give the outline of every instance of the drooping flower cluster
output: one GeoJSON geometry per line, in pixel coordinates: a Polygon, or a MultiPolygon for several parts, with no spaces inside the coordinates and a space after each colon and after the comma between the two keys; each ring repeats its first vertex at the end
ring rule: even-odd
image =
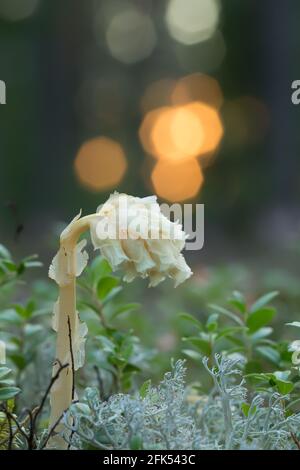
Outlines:
{"type": "MultiPolygon", "coordinates": [[[[115,193],[96,212],[81,218],[81,213],[73,219],[60,236],[60,248],[49,269],[49,275],[59,286],[59,297],[54,307],[53,328],[57,332],[56,357],[53,367],[53,375],[57,374],[59,365],[63,364],[67,369],[59,375],[50,393],[51,414],[49,424],[50,429],[57,425],[59,420],[74,398],[74,377],[73,372],[84,365],[84,346],[88,327],[81,322],[76,307],[76,277],[80,275],[88,262],[88,255],[84,249],[86,240],[79,241],[82,234],[89,230],[95,248],[99,248],[103,257],[107,259],[113,270],[122,268],[125,273],[124,279],[129,282],[138,276],[143,278],[150,277],[150,286],[154,286],[168,277],[173,278],[176,286],[188,278],[192,273],[181,252],[185,244],[186,236],[179,223],[170,221],[161,212],[155,197],[141,198],[115,193]]],[[[49,439],[48,447],[66,448],[67,442],[58,435],[49,439]]]]}
{"type": "MultiPolygon", "coordinates": [[[[181,253],[185,243],[186,235],[181,226],[178,222],[172,222],[162,214],[155,196],[140,198],[114,192],[103,205],[98,208],[97,213],[87,217],[94,249],[99,249],[103,257],[107,259],[113,270],[122,269],[124,273],[124,281],[131,282],[135,277],[150,278],[149,286],[155,286],[168,277],[174,279],[175,287],[191,276],[192,272],[181,253]]],[[[64,230],[61,235],[61,246],[49,269],[49,276],[61,287],[67,286],[73,279],[81,274],[88,262],[88,253],[84,250],[87,240],[81,240],[71,249],[68,243],[64,244],[63,241],[69,239],[76,227],[82,221],[80,212],[64,230]]],[[[84,347],[87,331],[86,325],[80,322],[79,316],[76,314],[73,333],[74,366],[76,370],[84,364],[84,347]]],[[[59,304],[59,299],[54,308],[53,327],[56,332],[58,328],[59,304]]],[[[63,357],[65,362],[69,361],[70,357],[63,357]]],[[[68,356],[69,351],[65,351],[68,356]]]]}
{"type": "Polygon", "coordinates": [[[122,269],[125,274],[124,281],[131,282],[135,277],[150,278],[149,286],[155,286],[168,277],[174,279],[175,287],[191,276],[192,272],[181,253],[185,245],[186,235],[181,226],[178,222],[172,222],[162,214],[155,196],[142,198],[130,196],[125,194],[113,193],[107,202],[98,208],[99,219],[94,219],[91,223],[91,237],[95,248],[99,248],[103,257],[107,259],[113,270],[122,269]]]}

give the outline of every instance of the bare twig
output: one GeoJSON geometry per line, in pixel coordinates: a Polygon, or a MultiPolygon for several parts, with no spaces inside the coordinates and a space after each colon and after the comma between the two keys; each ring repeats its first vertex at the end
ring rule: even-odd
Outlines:
{"type": "Polygon", "coordinates": [[[72,380],[72,401],[74,400],[75,394],[75,372],[74,357],[73,353],[72,336],[71,326],[70,322],[70,318],[68,315],[68,327],[69,343],[71,359],[72,380]]]}
{"type": "MultiPolygon", "coordinates": [[[[68,318],[68,327],[69,343],[71,359],[72,380],[72,403],[75,397],[75,371],[74,356],[73,352],[72,335],[70,319],[69,315],[68,318]]],[[[71,446],[72,438],[74,433],[72,430],[70,437],[70,439],[67,450],[68,449],[69,450],[71,446]]]]}
{"type": "Polygon", "coordinates": [[[28,437],[22,426],[24,425],[17,420],[17,419],[5,406],[1,405],[0,410],[5,414],[7,419],[8,419],[8,417],[13,421],[16,426],[17,430],[14,433],[14,438],[19,432],[26,440],[27,442],[28,438],[28,437]]]}
{"type": "MultiPolygon", "coordinates": [[[[9,438],[5,441],[8,442],[8,450],[12,449],[14,436],[19,433],[23,436],[27,443],[27,448],[32,449],[36,448],[36,442],[35,440],[37,419],[44,407],[45,403],[53,385],[58,378],[62,370],[69,366],[69,364],[62,365],[58,360],[59,368],[56,373],[52,378],[45,392],[41,401],[40,405],[33,410],[27,410],[28,415],[24,421],[21,424],[18,420],[4,405],[0,405],[0,410],[4,412],[9,426],[9,438]],[[23,429],[23,425],[29,419],[29,434],[23,429]],[[13,432],[12,423],[14,423],[17,429],[13,432]]],[[[51,434],[52,430],[51,430],[47,439],[48,440],[51,434]]],[[[61,416],[59,421],[61,420],[61,416]]]]}
{"type": "Polygon", "coordinates": [[[292,439],[297,447],[299,451],[300,449],[300,442],[299,440],[293,432],[289,433],[291,434],[292,439]]]}
{"type": "Polygon", "coordinates": [[[64,364],[62,365],[59,360],[58,362],[59,364],[59,368],[55,374],[52,378],[45,392],[40,404],[37,409],[35,413],[29,412],[30,423],[30,427],[28,439],[29,449],[32,449],[34,446],[34,438],[36,431],[37,418],[41,413],[43,409],[49,394],[51,390],[54,383],[55,383],[59,376],[62,371],[63,370],[69,366],[69,364],[64,364]]]}
{"type": "Polygon", "coordinates": [[[7,417],[9,428],[9,437],[8,446],[8,450],[12,450],[13,442],[14,435],[13,434],[12,424],[11,419],[9,415],[7,415],[7,417]]]}
{"type": "MultiPolygon", "coordinates": [[[[60,423],[63,417],[67,410],[67,408],[57,420],[54,424],[49,431],[47,436],[41,448],[41,449],[45,448],[50,438],[53,434],[56,428],[60,423]]],[[[76,403],[75,401],[74,403],[76,403]]]]}

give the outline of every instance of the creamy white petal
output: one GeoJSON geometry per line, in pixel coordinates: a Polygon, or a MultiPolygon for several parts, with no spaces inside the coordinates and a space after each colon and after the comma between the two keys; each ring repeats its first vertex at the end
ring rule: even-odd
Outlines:
{"type": "Polygon", "coordinates": [[[144,273],[151,269],[155,267],[155,263],[154,261],[145,247],[145,243],[144,240],[133,240],[127,239],[129,240],[122,240],[121,243],[124,251],[129,259],[131,259],[135,266],[137,273],[144,273]]]}

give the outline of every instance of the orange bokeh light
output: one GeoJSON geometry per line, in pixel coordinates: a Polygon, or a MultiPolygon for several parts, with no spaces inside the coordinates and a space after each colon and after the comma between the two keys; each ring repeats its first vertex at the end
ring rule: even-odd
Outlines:
{"type": "Polygon", "coordinates": [[[104,137],[99,137],[86,141],[80,148],[75,159],[74,166],[77,177],[82,184],[91,190],[96,191],[102,191],[113,188],[119,184],[125,174],[127,167],[126,157],[120,144],[111,139],[104,137]]]}
{"type": "Polygon", "coordinates": [[[186,107],[169,107],[160,113],[153,126],[150,137],[152,142],[155,155],[161,158],[175,160],[179,160],[195,156],[200,152],[204,137],[202,125],[197,115],[193,110],[186,107]]]}
{"type": "Polygon", "coordinates": [[[222,137],[224,132],[222,123],[218,111],[210,106],[200,102],[193,102],[186,105],[186,109],[194,112],[197,116],[203,127],[204,131],[204,136],[201,148],[198,155],[203,155],[215,151],[220,143],[222,137]]]}
{"type": "Polygon", "coordinates": [[[156,194],[157,194],[164,199],[173,202],[183,201],[194,198],[198,193],[203,183],[204,179],[200,165],[196,159],[193,158],[188,160],[179,162],[173,162],[160,160],[156,164],[151,175],[151,180],[156,194]]]}
{"type": "Polygon", "coordinates": [[[164,107],[153,110],[146,115],[139,132],[141,141],[145,150],[153,156],[159,159],[175,161],[184,160],[188,158],[195,157],[214,151],[218,146],[223,134],[223,127],[217,110],[201,102],[192,102],[182,106],[164,107]]]}
{"type": "Polygon", "coordinates": [[[223,95],[218,82],[210,76],[199,73],[188,75],[178,80],[172,92],[171,99],[172,104],[176,105],[180,105],[195,101],[199,101],[215,108],[219,109],[223,102],[223,95]]]}

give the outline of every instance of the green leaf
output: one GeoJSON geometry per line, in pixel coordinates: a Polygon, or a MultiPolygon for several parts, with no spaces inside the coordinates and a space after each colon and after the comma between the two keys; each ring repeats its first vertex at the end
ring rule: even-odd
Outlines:
{"type": "Polygon", "coordinates": [[[188,349],[181,350],[185,355],[193,360],[202,362],[203,355],[200,354],[196,351],[188,349]]]}
{"type": "Polygon", "coordinates": [[[251,334],[251,339],[253,343],[254,343],[270,335],[273,331],[274,330],[270,327],[263,327],[252,333],[251,334]]]}
{"type": "Polygon", "coordinates": [[[241,339],[234,335],[226,333],[226,339],[230,341],[234,344],[240,348],[244,349],[244,343],[241,339]]]}
{"type": "Polygon", "coordinates": [[[11,373],[11,369],[10,369],[7,367],[0,367],[0,381],[6,377],[11,373]]]}
{"type": "Polygon", "coordinates": [[[266,307],[255,311],[255,312],[251,313],[247,319],[246,323],[250,331],[250,333],[252,333],[258,330],[272,321],[273,318],[276,313],[275,309],[270,307],[266,307]]]}
{"type": "Polygon", "coordinates": [[[276,371],[271,374],[277,379],[275,380],[278,380],[287,381],[291,373],[291,371],[290,370],[287,370],[283,371],[276,371]]]}
{"type": "Polygon", "coordinates": [[[147,379],[142,385],[139,390],[140,397],[143,399],[146,397],[151,386],[151,379],[147,379]]]}
{"type": "Polygon", "coordinates": [[[219,315],[218,313],[214,313],[209,316],[207,321],[206,323],[206,327],[209,332],[211,332],[216,331],[216,330],[218,326],[218,321],[219,315]]]}
{"type": "Polygon", "coordinates": [[[283,381],[277,380],[276,382],[279,392],[283,395],[289,394],[294,388],[294,384],[292,382],[288,381],[283,381]]]}
{"type": "Polygon", "coordinates": [[[107,296],[103,299],[102,304],[103,306],[110,302],[118,293],[122,291],[123,287],[122,286],[118,286],[114,288],[113,288],[107,296]]]}
{"type": "Polygon", "coordinates": [[[51,313],[51,308],[49,307],[50,308],[44,307],[46,308],[41,308],[34,311],[32,315],[32,318],[36,318],[41,316],[50,315],[51,313]]]}
{"type": "Polygon", "coordinates": [[[13,261],[4,259],[6,260],[1,260],[1,265],[2,269],[6,272],[15,272],[17,271],[17,267],[13,261]]]}
{"type": "Polygon", "coordinates": [[[251,408],[251,405],[247,403],[243,403],[241,406],[241,409],[243,413],[246,417],[248,417],[250,409],[251,409],[251,415],[253,415],[256,411],[257,407],[255,406],[251,408]]]}
{"type": "Polygon", "coordinates": [[[270,379],[270,375],[272,374],[260,373],[254,372],[256,373],[249,373],[245,375],[245,378],[250,378],[258,382],[268,382],[270,379]]]}
{"type": "Polygon", "coordinates": [[[209,341],[199,337],[189,337],[187,338],[183,338],[184,341],[188,341],[190,343],[203,353],[204,355],[209,356],[211,353],[211,346],[209,342],[209,341]]]}
{"type": "Polygon", "coordinates": [[[25,271],[25,266],[24,262],[21,262],[17,267],[17,274],[20,275],[25,271]]]}
{"type": "Polygon", "coordinates": [[[12,398],[22,391],[19,388],[15,387],[2,387],[4,388],[0,388],[0,401],[5,401],[12,398]]]}
{"type": "Polygon", "coordinates": [[[245,371],[244,369],[245,375],[260,373],[262,372],[262,365],[260,361],[253,360],[249,360],[245,365],[245,371]]]}
{"type": "Polygon", "coordinates": [[[128,374],[132,374],[137,372],[141,372],[141,369],[137,366],[133,364],[129,363],[127,364],[126,365],[123,370],[123,373],[128,374]]]}
{"type": "Polygon", "coordinates": [[[10,354],[10,356],[11,359],[18,368],[18,369],[22,370],[26,367],[27,363],[25,358],[24,355],[16,353],[10,354]]]}
{"type": "Polygon", "coordinates": [[[273,384],[277,386],[279,392],[283,395],[289,394],[293,389],[294,387],[294,383],[288,380],[288,376],[289,377],[291,373],[288,369],[287,371],[276,371],[271,374],[270,375],[270,384],[275,383],[273,384]]]}
{"type": "Polygon", "coordinates": [[[229,299],[229,303],[242,313],[244,314],[246,311],[246,302],[244,297],[240,292],[236,291],[234,291],[231,298],[229,299]]]}
{"type": "Polygon", "coordinates": [[[264,358],[277,365],[279,363],[280,359],[280,355],[278,351],[268,346],[260,346],[255,349],[263,358],[264,358]]]}
{"type": "Polygon", "coordinates": [[[109,352],[111,352],[115,350],[115,344],[105,336],[101,335],[97,336],[96,335],[95,339],[100,341],[102,345],[104,351],[109,352]]]}
{"type": "Polygon", "coordinates": [[[285,324],[289,326],[299,327],[300,329],[300,322],[296,321],[293,322],[285,324]]]}
{"type": "Polygon", "coordinates": [[[110,363],[118,367],[124,367],[126,364],[126,360],[124,358],[117,355],[110,355],[108,359],[110,363]]]}
{"type": "Polygon", "coordinates": [[[11,259],[11,255],[7,248],[4,245],[0,244],[0,258],[9,259],[11,259]]]}
{"type": "Polygon", "coordinates": [[[43,265],[43,263],[39,261],[25,261],[24,264],[25,268],[31,268],[42,267],[43,265]]]}
{"type": "Polygon", "coordinates": [[[17,304],[13,305],[13,307],[20,316],[24,319],[29,319],[32,315],[35,307],[35,303],[33,301],[29,301],[25,307],[21,305],[17,304]]]}
{"type": "Polygon", "coordinates": [[[278,296],[279,292],[278,291],[274,291],[269,293],[268,293],[261,297],[255,302],[252,305],[250,309],[250,313],[253,313],[261,309],[277,296],[278,296]]]}
{"type": "Polygon", "coordinates": [[[0,382],[1,387],[6,385],[9,386],[13,385],[14,383],[12,379],[1,379],[0,382]]]}
{"type": "Polygon", "coordinates": [[[104,258],[97,256],[93,261],[91,264],[90,268],[92,275],[94,287],[99,281],[99,280],[111,274],[112,270],[108,262],[104,258]]]}
{"type": "Polygon", "coordinates": [[[16,309],[7,309],[0,312],[0,322],[5,322],[9,324],[15,325],[19,325],[22,324],[22,320],[18,314],[15,310],[16,309]]]}
{"type": "Polygon", "coordinates": [[[203,328],[201,322],[192,315],[188,313],[183,312],[178,314],[179,318],[186,321],[190,323],[194,326],[199,330],[202,330],[203,328]]]}
{"type": "Polygon", "coordinates": [[[236,334],[236,333],[240,333],[244,331],[248,331],[246,327],[236,326],[238,327],[232,326],[232,327],[222,328],[224,329],[220,330],[217,336],[217,340],[218,339],[236,334]]]}
{"type": "Polygon", "coordinates": [[[29,324],[25,325],[25,334],[27,337],[30,336],[35,335],[33,334],[39,333],[45,331],[45,330],[44,326],[37,324],[29,324]]]}
{"type": "Polygon", "coordinates": [[[122,345],[120,352],[120,356],[126,361],[128,361],[132,354],[133,350],[133,344],[131,343],[127,343],[124,345],[122,345]]]}
{"type": "Polygon", "coordinates": [[[104,299],[112,290],[114,288],[118,286],[119,284],[119,279],[115,277],[111,276],[107,276],[99,280],[97,287],[97,294],[100,299],[104,299]]]}
{"type": "Polygon", "coordinates": [[[95,305],[91,303],[84,300],[80,300],[79,303],[80,309],[88,308],[89,309],[96,313],[98,316],[99,314],[99,308],[95,305]]]}
{"type": "Polygon", "coordinates": [[[249,374],[247,375],[255,380],[267,382],[268,385],[272,387],[277,387],[278,391],[283,395],[289,394],[294,388],[294,383],[288,380],[287,380],[290,374],[290,371],[276,371],[273,373],[249,374]]]}
{"type": "Polygon", "coordinates": [[[141,437],[139,436],[133,436],[130,441],[130,450],[142,450],[143,448],[143,441],[141,437]]]}
{"type": "Polygon", "coordinates": [[[114,319],[120,315],[128,313],[138,309],[139,307],[140,309],[140,304],[138,303],[131,303],[123,305],[122,305],[119,307],[112,313],[111,318],[112,319],[114,319]]]}
{"type": "Polygon", "coordinates": [[[235,314],[228,310],[224,308],[214,304],[210,304],[209,307],[226,316],[232,320],[237,323],[241,326],[244,326],[244,324],[242,320],[235,314]]]}

